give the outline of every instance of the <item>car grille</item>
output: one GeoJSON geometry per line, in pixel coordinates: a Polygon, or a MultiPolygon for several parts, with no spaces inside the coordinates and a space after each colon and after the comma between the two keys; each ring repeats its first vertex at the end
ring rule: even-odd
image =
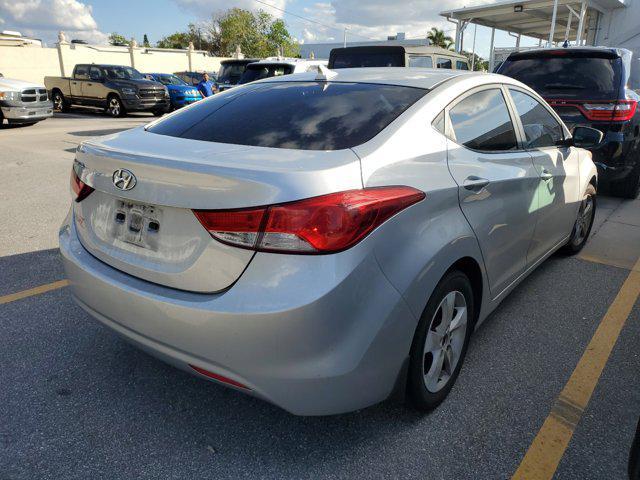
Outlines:
{"type": "Polygon", "coordinates": [[[21,102],[42,102],[48,100],[47,89],[31,89],[26,89],[22,90],[21,95],[21,102]]]}
{"type": "Polygon", "coordinates": [[[147,99],[163,99],[165,95],[165,91],[164,90],[156,89],[141,89],[140,88],[139,93],[140,98],[147,99]]]}

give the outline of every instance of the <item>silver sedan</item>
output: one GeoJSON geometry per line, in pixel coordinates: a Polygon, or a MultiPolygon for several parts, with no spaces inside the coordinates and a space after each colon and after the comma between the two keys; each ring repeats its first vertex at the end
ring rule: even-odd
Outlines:
{"type": "Polygon", "coordinates": [[[459,374],[472,332],[522,279],[557,249],[576,254],[587,240],[595,213],[597,174],[589,152],[578,147],[595,145],[602,139],[599,131],[578,127],[572,134],[538,94],[516,80],[496,75],[425,69],[370,68],[297,74],[260,81],[219,94],[142,127],[83,143],[78,149],[71,177],[74,200],[58,237],[73,297],[88,313],[138,347],[188,372],[274,403],[297,415],[320,415],[347,412],[380,402],[397,391],[404,392],[418,409],[430,410],[444,400],[459,374]]]}

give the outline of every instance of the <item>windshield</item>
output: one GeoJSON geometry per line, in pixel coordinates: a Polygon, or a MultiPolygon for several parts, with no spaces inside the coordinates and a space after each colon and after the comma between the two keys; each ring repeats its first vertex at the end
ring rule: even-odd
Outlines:
{"type": "Polygon", "coordinates": [[[214,96],[187,109],[164,119],[147,129],[152,133],[204,141],[266,147],[311,150],[334,150],[350,148],[362,144],[375,136],[397,117],[429,91],[424,89],[382,84],[307,82],[274,82],[242,86],[214,96]]]}
{"type": "Polygon", "coordinates": [[[249,64],[240,79],[239,83],[243,84],[265,78],[286,75],[293,73],[294,67],[290,65],[276,64],[249,64]]]}
{"type": "Polygon", "coordinates": [[[166,74],[168,75],[154,75],[154,78],[158,81],[164,85],[188,85],[187,83],[175,75],[170,75],[166,74]]]}
{"type": "Polygon", "coordinates": [[[106,66],[101,68],[104,77],[111,79],[141,80],[145,77],[139,72],[135,69],[131,67],[117,66],[106,66]]]}
{"type": "Polygon", "coordinates": [[[331,58],[333,64],[329,68],[335,69],[344,68],[373,67],[400,67],[404,66],[404,55],[392,52],[369,53],[349,52],[337,54],[331,58]]]}
{"type": "Polygon", "coordinates": [[[227,83],[236,84],[240,81],[241,77],[245,70],[247,65],[246,63],[222,63],[218,76],[218,81],[222,83],[227,83]]]}
{"type": "Polygon", "coordinates": [[[553,54],[529,56],[525,55],[507,59],[499,68],[498,73],[514,78],[528,85],[546,98],[585,99],[609,100],[618,98],[618,90],[622,82],[622,63],[620,58],[605,58],[576,53],[570,54],[553,54]]]}

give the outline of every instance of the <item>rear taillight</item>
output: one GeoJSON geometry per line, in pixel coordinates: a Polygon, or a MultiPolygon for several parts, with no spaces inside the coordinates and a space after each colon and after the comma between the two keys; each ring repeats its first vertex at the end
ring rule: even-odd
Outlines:
{"type": "Polygon", "coordinates": [[[195,215],[212,236],[221,242],[258,251],[317,254],[337,252],[351,247],[392,216],[426,197],[424,193],[411,187],[401,186],[361,189],[335,193],[288,203],[255,208],[232,210],[194,210],[195,215]]]}
{"type": "Polygon", "coordinates": [[[74,163],[71,173],[71,177],[70,180],[71,188],[75,195],[75,201],[79,202],[81,201],[94,191],[94,189],[83,182],[80,179],[78,170],[81,168],[79,163],[75,162],[74,163]]]}
{"type": "Polygon", "coordinates": [[[628,121],[634,117],[637,107],[637,101],[633,100],[605,101],[587,101],[565,100],[549,99],[548,102],[552,107],[576,107],[588,120],[595,121],[628,121]]]}

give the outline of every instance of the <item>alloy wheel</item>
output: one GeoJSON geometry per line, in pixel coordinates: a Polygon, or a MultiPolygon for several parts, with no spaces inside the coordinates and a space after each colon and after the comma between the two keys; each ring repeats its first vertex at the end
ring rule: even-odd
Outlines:
{"type": "Polygon", "coordinates": [[[53,99],[54,109],[60,111],[62,110],[64,105],[62,96],[58,93],[56,93],[53,99]]]}
{"type": "Polygon", "coordinates": [[[574,235],[572,240],[572,244],[579,245],[584,241],[590,230],[594,215],[594,203],[593,196],[589,194],[586,194],[581,203],[578,213],[578,217],[576,221],[574,235]]]}
{"type": "Polygon", "coordinates": [[[468,316],[466,300],[463,294],[458,291],[451,291],[443,299],[437,308],[426,336],[423,352],[423,374],[425,386],[429,392],[435,393],[445,387],[451,378],[462,355],[466,334],[468,316]]]}
{"type": "Polygon", "coordinates": [[[120,111],[121,109],[120,103],[117,98],[111,98],[110,102],[109,103],[109,112],[111,116],[116,117],[120,115],[120,111]]]}

